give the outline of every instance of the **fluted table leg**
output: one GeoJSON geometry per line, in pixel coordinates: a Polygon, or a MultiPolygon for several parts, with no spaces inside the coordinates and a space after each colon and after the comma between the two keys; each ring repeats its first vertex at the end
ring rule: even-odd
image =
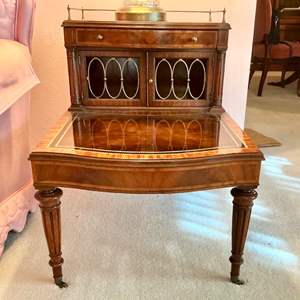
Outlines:
{"type": "Polygon", "coordinates": [[[248,231],[251,213],[253,202],[257,197],[257,192],[252,188],[234,188],[231,192],[234,198],[233,203],[232,229],[232,254],[230,258],[231,266],[231,281],[236,284],[244,284],[244,281],[239,279],[240,271],[240,267],[243,262],[243,253],[248,231]]]}
{"type": "Polygon", "coordinates": [[[42,215],[43,224],[48,246],[50,259],[49,263],[52,268],[53,272],[53,276],[56,284],[61,288],[67,287],[67,283],[63,282],[62,275],[62,267],[63,261],[61,249],[61,228],[60,205],[60,199],[63,193],[61,189],[56,188],[52,189],[46,190],[41,190],[36,193],[35,197],[39,201],[42,215]]]}

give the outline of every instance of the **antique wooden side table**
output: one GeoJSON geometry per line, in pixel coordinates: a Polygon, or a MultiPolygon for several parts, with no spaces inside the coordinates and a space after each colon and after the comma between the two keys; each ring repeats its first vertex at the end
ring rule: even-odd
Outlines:
{"type": "Polygon", "coordinates": [[[44,228],[50,254],[50,262],[55,282],[60,287],[65,287],[62,276],[60,201],[63,192],[59,187],[126,193],[173,193],[232,187],[233,203],[231,271],[231,281],[238,284],[243,283],[239,276],[253,201],[257,196],[256,189],[259,183],[260,167],[264,156],[222,108],[222,92],[225,54],[227,47],[229,25],[225,23],[148,23],[73,21],[64,21],[65,43],[67,50],[72,105],[69,110],[30,156],[37,199],[40,203],[44,228]]]}

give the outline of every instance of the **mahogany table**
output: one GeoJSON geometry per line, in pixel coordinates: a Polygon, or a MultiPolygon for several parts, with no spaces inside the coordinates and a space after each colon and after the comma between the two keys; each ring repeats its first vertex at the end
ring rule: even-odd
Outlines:
{"type": "Polygon", "coordinates": [[[123,193],[172,193],[196,191],[228,187],[232,187],[233,203],[232,232],[231,281],[237,284],[243,284],[239,277],[243,252],[247,234],[253,202],[257,195],[255,190],[259,183],[260,168],[263,155],[245,134],[226,113],[209,110],[199,112],[193,111],[140,110],[138,111],[114,109],[84,112],[67,112],[56,126],[30,156],[33,171],[34,185],[37,190],[36,197],[40,204],[44,228],[50,255],[50,262],[55,282],[60,287],[67,287],[62,277],[61,227],[60,208],[62,192],[61,187],[123,193]]]}
{"type": "Polygon", "coordinates": [[[30,156],[37,199],[40,203],[46,237],[50,254],[50,261],[56,285],[66,287],[62,275],[60,200],[62,193],[61,187],[123,193],[173,193],[232,187],[233,203],[231,273],[231,281],[238,284],[244,283],[239,277],[242,256],[248,229],[252,204],[257,195],[255,190],[259,183],[260,168],[263,155],[252,142],[222,109],[222,97],[225,61],[230,25],[224,21],[220,23],[124,22],[104,21],[68,20],[63,23],[68,64],[71,106],[70,110],[30,156]]]}

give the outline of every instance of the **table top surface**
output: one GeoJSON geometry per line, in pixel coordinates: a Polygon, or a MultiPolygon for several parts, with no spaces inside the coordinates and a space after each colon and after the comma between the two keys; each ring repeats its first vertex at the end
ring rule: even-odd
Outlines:
{"type": "Polygon", "coordinates": [[[132,111],[110,111],[83,112],[79,113],[66,112],[62,118],[37,147],[33,154],[52,153],[104,159],[175,159],[194,158],[236,154],[261,154],[255,145],[250,139],[235,123],[226,113],[194,112],[182,113],[167,111],[162,112],[132,111]]]}

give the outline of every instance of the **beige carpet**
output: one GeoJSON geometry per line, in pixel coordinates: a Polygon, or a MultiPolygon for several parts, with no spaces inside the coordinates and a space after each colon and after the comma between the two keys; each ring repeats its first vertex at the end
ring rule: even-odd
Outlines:
{"type": "MultiPolygon", "coordinates": [[[[259,195],[253,210],[253,216],[247,246],[245,252],[245,262],[242,268],[242,276],[248,283],[244,286],[237,286],[228,282],[230,266],[228,259],[230,254],[231,208],[231,197],[228,189],[214,191],[173,195],[144,195],[139,196],[98,193],[83,191],[65,190],[63,201],[63,252],[65,260],[64,269],[65,279],[70,285],[68,289],[61,290],[52,284],[47,251],[42,229],[40,213],[31,217],[24,232],[11,238],[9,245],[0,261],[0,300],[95,299],[147,299],[196,300],[200,299],[285,300],[300,299],[300,269],[299,265],[300,243],[300,141],[299,137],[300,119],[300,100],[295,95],[294,86],[285,90],[266,87],[264,98],[259,99],[250,91],[249,107],[247,117],[247,126],[281,141],[284,146],[263,149],[267,159],[263,165],[259,195]]],[[[253,86],[257,89],[257,81],[253,86]]]]}

